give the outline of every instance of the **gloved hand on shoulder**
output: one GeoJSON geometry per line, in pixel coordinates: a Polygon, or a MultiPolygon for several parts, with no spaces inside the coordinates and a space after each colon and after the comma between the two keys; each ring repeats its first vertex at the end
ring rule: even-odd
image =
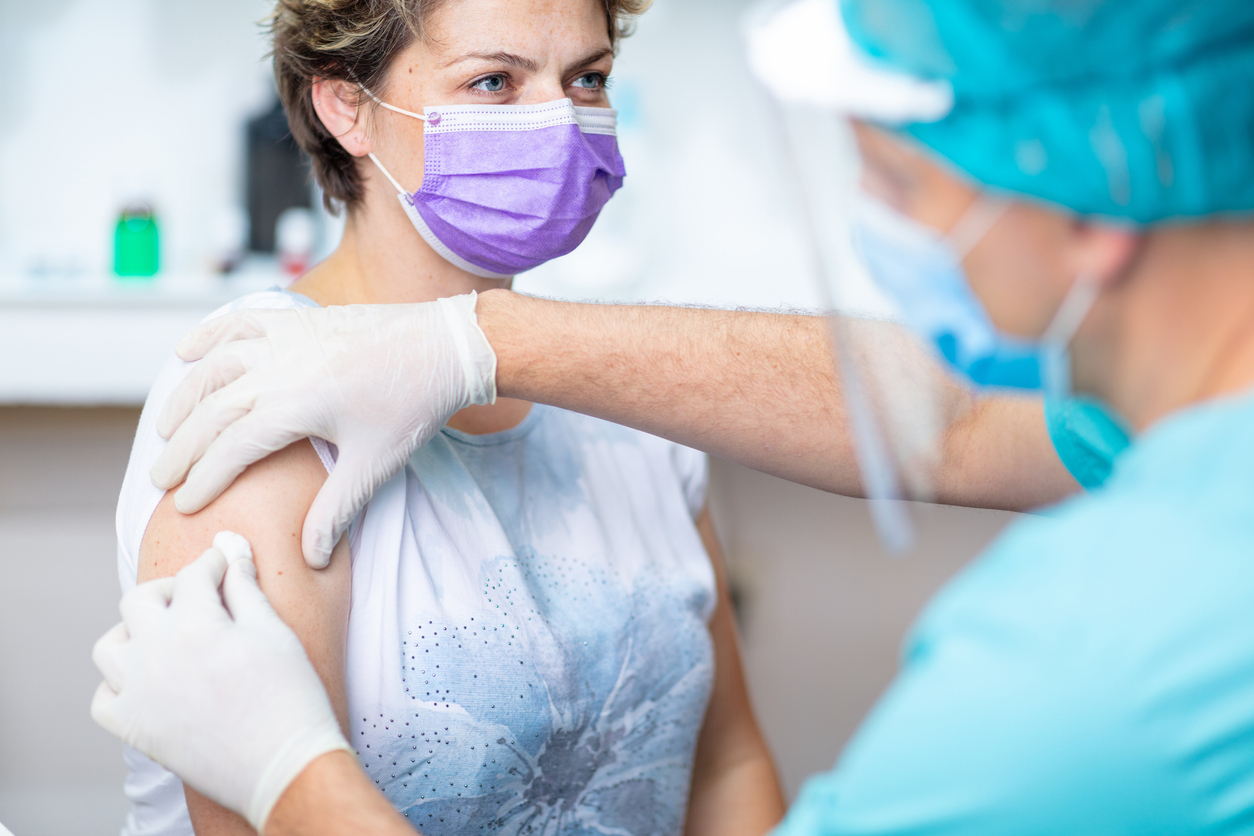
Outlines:
{"type": "Polygon", "coordinates": [[[179,511],[192,514],[214,500],[251,464],[306,437],[321,438],[338,446],[337,464],[310,508],[301,538],[304,556],[312,568],[325,568],[337,540],[376,489],[400,470],[411,455],[462,408],[496,401],[496,356],[477,322],[475,293],[428,303],[401,305],[368,305],[273,311],[243,310],[207,322],[186,336],[176,351],[184,361],[200,361],[167,402],[158,422],[158,433],[171,440],[152,470],[153,483],[166,490],[187,479],[174,500],[179,511]]]}

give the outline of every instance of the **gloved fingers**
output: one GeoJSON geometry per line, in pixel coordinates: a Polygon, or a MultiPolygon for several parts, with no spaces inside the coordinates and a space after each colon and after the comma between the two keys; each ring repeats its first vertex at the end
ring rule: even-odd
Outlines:
{"type": "MultiPolygon", "coordinates": [[[[154,485],[167,490],[182,482],[225,429],[247,414],[254,404],[254,391],[242,381],[237,381],[204,399],[175,431],[150,472],[154,485]]],[[[216,494],[199,506],[192,508],[178,504],[179,510],[185,513],[192,513],[212,501],[216,494]]]]}
{"type": "Polygon", "coordinates": [[[246,624],[279,620],[268,599],[258,585],[255,563],[250,559],[242,559],[231,562],[223,582],[223,599],[231,615],[237,623],[246,624]]]}
{"type": "Polygon", "coordinates": [[[251,545],[245,537],[233,531],[224,530],[218,532],[213,539],[212,545],[220,550],[227,559],[229,565],[241,559],[253,560],[251,545]]]}
{"type": "Polygon", "coordinates": [[[92,719],[103,728],[115,736],[125,740],[125,728],[117,713],[119,693],[106,681],[102,681],[97,688],[91,701],[90,712],[92,719]]]}
{"type": "Polygon", "coordinates": [[[170,604],[174,590],[174,578],[161,578],[138,585],[123,596],[119,605],[124,624],[129,632],[133,633],[142,631],[161,618],[170,604]]]}
{"type": "Polygon", "coordinates": [[[174,584],[171,608],[195,608],[206,620],[225,622],[230,620],[224,607],[219,592],[228,564],[226,557],[219,549],[212,547],[177,573],[174,584]]]}
{"type": "Polygon", "coordinates": [[[495,404],[497,397],[496,379],[497,369],[497,357],[478,321],[476,311],[478,295],[473,292],[463,296],[443,298],[438,301],[449,327],[462,369],[469,403],[476,404],[495,404]]]}
{"type": "Polygon", "coordinates": [[[307,514],[302,533],[302,550],[307,564],[314,569],[323,569],[328,565],[334,548],[350,523],[369,501],[375,488],[391,477],[398,468],[376,480],[371,479],[370,463],[353,455],[351,450],[342,450],[339,459],[315,498],[307,514]]]}
{"type": "MultiPolygon", "coordinates": [[[[186,476],[186,481],[176,494],[175,507],[184,514],[195,513],[216,499],[251,465],[288,446],[305,436],[286,431],[263,411],[254,410],[236,418],[226,415],[221,417],[232,419],[229,423],[212,431],[213,437],[209,439],[209,432],[199,433],[195,443],[208,439],[207,447],[196,452],[196,461],[186,476]]],[[[189,460],[189,453],[179,453],[180,460],[189,460]]]]}
{"type": "Polygon", "coordinates": [[[237,622],[254,620],[258,612],[268,613],[277,619],[266,597],[259,588],[256,568],[250,544],[241,535],[228,531],[221,531],[214,537],[214,545],[224,552],[228,560],[228,567],[222,583],[222,598],[231,617],[237,622]]]}
{"type": "Polygon", "coordinates": [[[176,348],[176,353],[183,361],[192,362],[199,360],[216,347],[227,342],[265,337],[267,330],[267,321],[288,311],[267,311],[243,310],[230,313],[206,322],[195,328],[183,337],[176,348]]]}
{"type": "Polygon", "coordinates": [[[130,635],[124,623],[118,623],[94,643],[91,659],[105,679],[105,683],[113,692],[120,692],[124,684],[123,666],[119,657],[122,649],[130,639],[130,635]]]}
{"type": "Polygon", "coordinates": [[[169,439],[205,398],[239,378],[271,356],[268,340],[254,339],[228,343],[217,347],[197,363],[166,401],[156,425],[157,432],[162,438],[169,439]]]}

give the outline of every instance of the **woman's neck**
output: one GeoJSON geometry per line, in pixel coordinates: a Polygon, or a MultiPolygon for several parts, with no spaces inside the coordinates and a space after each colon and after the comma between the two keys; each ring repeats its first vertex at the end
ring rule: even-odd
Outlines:
{"type": "MultiPolygon", "coordinates": [[[[456,267],[437,254],[415,230],[390,186],[376,182],[379,178],[367,174],[366,199],[349,214],[341,241],[335,251],[291,286],[290,290],[305,295],[324,307],[360,304],[398,304],[423,302],[508,286],[508,282],[479,278],[456,267]]],[[[473,406],[456,414],[449,422],[449,427],[473,434],[488,434],[516,427],[529,413],[531,403],[503,398],[492,406],[473,406]]]]}
{"type": "Polygon", "coordinates": [[[366,195],[361,204],[350,211],[340,243],[331,256],[316,266],[292,286],[293,290],[308,296],[324,306],[358,304],[392,304],[422,302],[505,286],[508,282],[480,278],[458,268],[444,259],[430,247],[413,226],[390,185],[377,182],[382,178],[367,176],[366,195]]]}

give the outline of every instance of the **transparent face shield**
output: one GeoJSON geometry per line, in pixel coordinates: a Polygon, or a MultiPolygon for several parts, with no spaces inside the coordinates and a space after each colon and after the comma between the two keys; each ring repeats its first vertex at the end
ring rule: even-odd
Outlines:
{"type": "MultiPolygon", "coordinates": [[[[943,363],[935,348],[906,327],[908,310],[871,278],[887,261],[920,258],[919,248],[893,240],[900,230],[891,208],[860,195],[860,165],[847,116],[849,102],[832,102],[830,84],[845,83],[854,86],[844,94],[877,100],[863,103],[906,113],[912,108],[929,107],[945,112],[944,91],[915,91],[908,80],[872,77],[872,71],[851,63],[851,44],[842,39],[835,0],[800,0],[762,5],[749,16],[747,30],[751,65],[768,90],[778,145],[787,164],[799,234],[806,244],[809,266],[826,313],[844,414],[834,417],[835,431],[845,431],[853,447],[872,517],[885,548],[892,553],[906,552],[915,544],[922,505],[939,497],[945,444],[953,428],[974,406],[973,392],[943,363]]],[[[920,264],[896,264],[902,276],[916,276],[920,264]]]]}

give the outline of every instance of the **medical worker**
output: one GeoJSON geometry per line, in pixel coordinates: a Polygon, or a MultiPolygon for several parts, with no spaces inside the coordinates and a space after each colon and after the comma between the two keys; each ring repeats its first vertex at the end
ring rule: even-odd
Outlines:
{"type": "MultiPolygon", "coordinates": [[[[951,92],[950,107],[929,121],[886,122],[849,107],[865,165],[858,240],[871,273],[902,306],[905,323],[971,382],[1034,385],[1094,398],[1119,419],[1061,400],[1048,413],[1058,452],[1085,477],[1100,477],[1127,426],[1136,437],[1095,491],[1019,522],[931,602],[907,641],[901,673],[835,767],[806,786],[778,833],[1234,833],[1254,830],[1254,264],[1254,6],[1242,0],[844,0],[842,18],[862,57],[951,92]]],[[[465,402],[466,374],[422,365],[423,343],[496,351],[498,390],[621,418],[716,452],[758,449],[738,457],[819,485],[816,469],[848,447],[849,433],[834,433],[820,326],[788,318],[552,305],[500,294],[480,298],[478,325],[439,321],[428,308],[238,318],[202,329],[183,346],[185,357],[209,356],[165,426],[180,428],[161,479],[178,481],[195,458],[186,509],[206,502],[240,467],[303,434],[327,434],[355,469],[332,493],[364,493],[405,443],[419,443],[465,402]],[[421,384],[403,403],[411,422],[393,425],[378,399],[357,407],[358,386],[394,384],[400,374],[421,384]],[[808,425],[815,455],[775,421],[782,414],[808,425]],[[679,414],[700,401],[741,403],[733,413],[679,414]],[[381,382],[372,370],[386,359],[391,377],[381,382]]],[[[96,646],[105,679],[92,709],[99,721],[221,803],[241,811],[273,807],[265,833],[405,833],[355,763],[300,646],[270,611],[245,555],[212,549],[174,580],[140,587],[123,600],[124,622],[96,646]]],[[[1025,444],[986,489],[990,496],[1044,465],[1037,445],[1025,444]]],[[[309,530],[314,559],[338,526],[333,500],[309,530]]],[[[976,434],[963,449],[985,453],[1005,440],[976,434]]],[[[801,77],[796,84],[839,85],[840,79],[801,77]]]]}

